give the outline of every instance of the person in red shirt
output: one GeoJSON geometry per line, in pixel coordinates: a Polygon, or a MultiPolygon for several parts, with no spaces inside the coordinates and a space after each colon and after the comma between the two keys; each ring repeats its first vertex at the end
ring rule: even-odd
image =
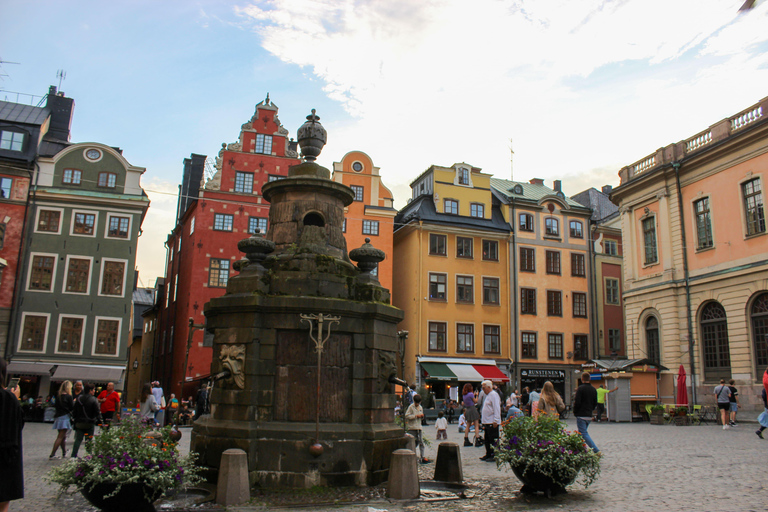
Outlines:
{"type": "Polygon", "coordinates": [[[98,396],[98,401],[100,405],[100,409],[104,422],[108,425],[111,423],[119,406],[120,400],[120,396],[114,389],[114,383],[109,382],[106,389],[102,391],[98,396]]]}

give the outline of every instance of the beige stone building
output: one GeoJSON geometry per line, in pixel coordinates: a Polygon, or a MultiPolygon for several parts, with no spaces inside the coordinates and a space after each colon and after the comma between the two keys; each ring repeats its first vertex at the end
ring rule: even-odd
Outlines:
{"type": "Polygon", "coordinates": [[[768,236],[764,203],[768,166],[768,97],[735,115],[718,122],[694,136],[662,148],[620,171],[621,184],[611,194],[611,200],[619,206],[624,247],[624,292],[627,356],[656,360],[671,370],[661,374],[660,388],[663,401],[674,402],[676,376],[681,363],[696,386],[688,391],[700,405],[714,403],[713,387],[722,379],[735,379],[745,411],[757,410],[762,377],[768,363],[768,236]]]}

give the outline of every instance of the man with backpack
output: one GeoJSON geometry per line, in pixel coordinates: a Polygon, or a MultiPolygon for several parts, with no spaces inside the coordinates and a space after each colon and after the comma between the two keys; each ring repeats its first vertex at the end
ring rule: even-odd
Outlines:
{"type": "Polygon", "coordinates": [[[98,401],[94,395],[94,385],[91,383],[87,383],[83,386],[83,390],[74,401],[73,416],[75,434],[71,457],[77,458],[78,451],[84,437],[87,436],[93,437],[96,424],[100,423],[100,406],[98,401]]]}
{"type": "Polygon", "coordinates": [[[726,385],[725,380],[721,378],[720,385],[715,388],[714,392],[721,414],[723,430],[729,429],[730,427],[729,420],[730,404],[732,393],[730,387],[726,385]]]}

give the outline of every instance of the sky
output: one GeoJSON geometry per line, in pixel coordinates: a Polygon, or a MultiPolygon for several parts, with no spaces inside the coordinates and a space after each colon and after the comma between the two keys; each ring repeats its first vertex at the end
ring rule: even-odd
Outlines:
{"type": "Polygon", "coordinates": [[[52,84],[59,87],[58,69],[67,73],[59,89],[76,100],[71,142],[99,142],[122,148],[129,163],[146,169],[141,181],[152,202],[139,241],[137,262],[142,286],[151,286],[163,273],[166,235],[173,229],[183,159],[194,153],[216,156],[222,142],[234,142],[266,93],[279,108],[279,118],[293,136],[314,107],[328,133],[328,143],[317,162],[329,168],[351,150],[366,151],[395,195],[395,206],[402,209],[410,195],[409,183],[430,166],[465,162],[499,178],[561,180],[566,195],[619,182],[618,170],[669,144],[685,139],[768,97],[768,0],[740,14],[741,0],[431,0],[104,1],[71,2],[0,0],[0,100],[36,104],[52,84]]]}

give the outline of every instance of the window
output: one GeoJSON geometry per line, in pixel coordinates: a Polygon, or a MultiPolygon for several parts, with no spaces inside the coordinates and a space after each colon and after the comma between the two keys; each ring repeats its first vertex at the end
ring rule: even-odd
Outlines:
{"type": "Polygon", "coordinates": [[[493,304],[498,305],[500,301],[499,284],[499,279],[497,278],[483,277],[483,303],[488,304],[493,304]]]}
{"type": "Polygon", "coordinates": [[[484,325],[484,352],[496,354],[500,353],[500,327],[492,325],[484,325]]]}
{"type": "Polygon", "coordinates": [[[446,255],[446,235],[436,234],[430,234],[430,243],[429,250],[430,254],[437,255],[446,255]]]}
{"type": "Polygon", "coordinates": [[[379,221],[363,220],[362,233],[365,234],[379,236],[379,221]]]}
{"type": "Polygon", "coordinates": [[[545,236],[559,236],[559,223],[557,219],[549,217],[545,219],[545,236]]]}
{"type": "Polygon", "coordinates": [[[450,199],[444,199],[444,213],[458,215],[459,212],[458,207],[459,204],[458,201],[450,199]]]}
{"type": "Polygon", "coordinates": [[[621,350],[621,331],[618,329],[609,328],[608,330],[609,346],[609,350],[617,352],[621,350]]]}
{"type": "Polygon", "coordinates": [[[483,240],[483,260],[494,261],[498,261],[498,242],[491,240],[483,240]]]}
{"type": "Polygon", "coordinates": [[[759,375],[768,365],[768,293],[761,293],[755,300],[751,308],[751,318],[755,357],[755,375],[759,375]]]}
{"type": "Polygon", "coordinates": [[[617,241],[613,240],[604,240],[603,245],[604,250],[604,254],[611,256],[618,256],[618,246],[617,241]]]}
{"type": "Polygon", "coordinates": [[[470,324],[457,324],[457,352],[474,352],[474,325],[470,324]]]}
{"type": "Polygon", "coordinates": [[[701,315],[701,333],[704,358],[704,374],[706,380],[714,380],[722,378],[728,379],[731,377],[730,356],[727,323],[726,313],[722,305],[716,302],[709,302],[703,307],[701,315]]]}
{"type": "Polygon", "coordinates": [[[474,299],[473,290],[473,276],[456,276],[457,290],[457,296],[456,298],[457,302],[467,302],[471,303],[474,299]]]}
{"type": "Polygon", "coordinates": [[[62,182],[65,184],[76,185],[81,185],[82,172],[81,170],[73,169],[64,169],[62,182]]]}
{"type": "Polygon", "coordinates": [[[373,276],[378,276],[378,262],[375,267],[370,271],[370,275],[373,276]]]}
{"type": "Polygon", "coordinates": [[[446,288],[447,278],[446,274],[429,273],[429,288],[430,300],[446,300],[446,288]]]}
{"type": "Polygon", "coordinates": [[[103,295],[123,296],[123,292],[125,268],[125,262],[117,261],[103,260],[103,271],[101,291],[102,296],[103,295]]]}
{"type": "Polygon", "coordinates": [[[446,351],[447,348],[446,339],[447,324],[439,322],[429,322],[429,351],[446,351]]]}
{"type": "Polygon", "coordinates": [[[103,172],[99,174],[97,186],[101,187],[114,188],[116,185],[116,179],[117,175],[115,173],[103,172]]]}
{"type": "Polygon", "coordinates": [[[547,312],[548,316],[562,316],[562,292],[549,290],[547,292],[547,312]]]}
{"type": "Polygon", "coordinates": [[[260,134],[256,134],[254,153],[265,154],[271,154],[272,146],[272,136],[268,135],[260,134]]]}
{"type": "Polygon", "coordinates": [[[251,173],[236,171],[235,176],[235,192],[251,194],[253,193],[253,173],[251,173]]]}
{"type": "Polygon", "coordinates": [[[480,218],[484,218],[484,204],[475,203],[471,203],[470,206],[470,215],[471,217],[480,218]]]}
{"type": "Polygon", "coordinates": [[[70,258],[68,262],[67,274],[66,278],[65,291],[69,293],[88,293],[88,286],[89,282],[91,259],[75,258],[70,258]]]}
{"type": "Polygon", "coordinates": [[[572,276],[582,277],[586,277],[585,266],[585,258],[584,254],[576,253],[571,253],[571,262],[572,276]]]}
{"type": "Polygon", "coordinates": [[[605,283],[605,302],[608,304],[619,304],[620,300],[619,295],[619,283],[618,279],[606,278],[605,283]]]}
{"type": "Polygon", "coordinates": [[[95,214],[81,213],[74,213],[74,223],[73,234],[89,235],[94,235],[95,218],[95,214]]]}
{"type": "Polygon", "coordinates": [[[521,314],[527,314],[536,315],[536,289],[526,288],[521,288],[521,301],[520,299],[521,314]]]}
{"type": "Polygon", "coordinates": [[[108,237],[113,238],[120,238],[127,239],[129,236],[130,217],[110,216],[109,220],[108,237]]]}
{"type": "Polygon", "coordinates": [[[588,335],[574,335],[574,360],[588,360],[588,335]]]}
{"type": "Polygon", "coordinates": [[[713,241],[711,227],[711,223],[709,203],[709,198],[703,198],[694,202],[694,207],[696,219],[697,241],[697,249],[703,249],[713,247],[713,241]]]}
{"type": "Polygon", "coordinates": [[[658,259],[656,239],[655,217],[650,217],[642,220],[642,225],[644,241],[645,265],[657,263],[658,259]]]}
{"type": "Polygon", "coordinates": [[[528,272],[535,272],[535,249],[522,247],[520,249],[520,270],[528,272]]]}
{"type": "Polygon", "coordinates": [[[10,198],[11,194],[13,179],[5,177],[0,177],[0,198],[10,198]]]}
{"type": "Polygon", "coordinates": [[[563,359],[563,338],[562,334],[548,333],[548,354],[549,358],[556,359],[563,359]]]}
{"type": "Polygon", "coordinates": [[[60,225],[61,212],[54,210],[41,210],[38,217],[37,230],[39,232],[47,232],[58,233],[60,225]]]}
{"type": "Polygon", "coordinates": [[[212,258],[210,261],[209,278],[208,283],[209,287],[226,287],[229,275],[230,263],[228,259],[218,259],[212,258]]]}
{"type": "Polygon", "coordinates": [[[362,186],[352,185],[349,187],[353,190],[354,194],[354,201],[362,202],[364,199],[364,187],[362,186]]]}
{"type": "Polygon", "coordinates": [[[23,148],[24,134],[22,133],[7,131],[2,131],[0,134],[0,149],[15,151],[22,151],[23,148]]]}
{"type": "Polygon", "coordinates": [[[280,180],[285,178],[284,176],[276,175],[269,175],[268,178],[268,182],[272,182],[280,180]]]}
{"type": "Polygon", "coordinates": [[[521,332],[521,357],[526,358],[537,358],[537,333],[533,332],[521,332]]]}
{"type": "Polygon", "coordinates": [[[233,227],[233,215],[227,214],[214,214],[214,230],[223,231],[232,231],[233,227]]]}
{"type": "Polygon", "coordinates": [[[658,320],[652,316],[647,319],[645,328],[646,334],[647,356],[651,361],[659,363],[660,361],[659,327],[658,320]]]}
{"type": "Polygon", "coordinates": [[[248,232],[252,234],[256,233],[257,228],[261,234],[266,234],[267,230],[268,222],[268,218],[254,217],[249,217],[249,223],[248,232]]]}
{"type": "Polygon", "coordinates": [[[62,317],[57,348],[57,352],[64,352],[79,353],[80,351],[82,336],[83,318],[75,317],[62,317]]]}
{"type": "Polygon", "coordinates": [[[587,318],[587,297],[585,293],[575,292],[571,295],[573,295],[573,316],[587,318]]]}
{"type": "Polygon", "coordinates": [[[473,259],[473,238],[456,237],[456,244],[457,252],[456,256],[459,258],[466,258],[473,259]]]}
{"type": "Polygon", "coordinates": [[[93,353],[105,355],[115,355],[117,352],[117,341],[118,339],[120,320],[102,319],[97,320],[97,333],[96,342],[93,353]]]}
{"type": "Polygon", "coordinates": [[[546,270],[547,274],[554,274],[558,275],[561,273],[560,256],[560,252],[556,251],[546,251],[546,270]]]}
{"type": "Polygon", "coordinates": [[[575,238],[583,238],[583,224],[579,221],[570,221],[570,237],[575,238]]]}
{"type": "Polygon", "coordinates": [[[52,282],[55,260],[55,256],[48,256],[36,255],[33,256],[28,289],[33,290],[50,291],[52,287],[52,282]]]}
{"type": "Polygon", "coordinates": [[[192,217],[191,221],[190,222],[190,230],[189,234],[191,235],[194,233],[195,227],[195,217],[192,217]]]}
{"type": "Polygon", "coordinates": [[[458,183],[461,185],[469,185],[469,170],[465,168],[459,168],[458,171],[458,183]]]}
{"type": "Polygon", "coordinates": [[[20,350],[29,351],[43,351],[45,340],[48,316],[39,315],[24,315],[24,321],[20,346],[20,350]]]}
{"type": "Polygon", "coordinates": [[[519,227],[520,231],[533,232],[534,228],[533,215],[525,213],[521,213],[519,216],[519,227]]]}
{"type": "Polygon", "coordinates": [[[747,228],[747,235],[752,235],[766,232],[766,226],[764,205],[762,195],[760,179],[756,178],[742,184],[742,189],[744,198],[747,228]]]}

